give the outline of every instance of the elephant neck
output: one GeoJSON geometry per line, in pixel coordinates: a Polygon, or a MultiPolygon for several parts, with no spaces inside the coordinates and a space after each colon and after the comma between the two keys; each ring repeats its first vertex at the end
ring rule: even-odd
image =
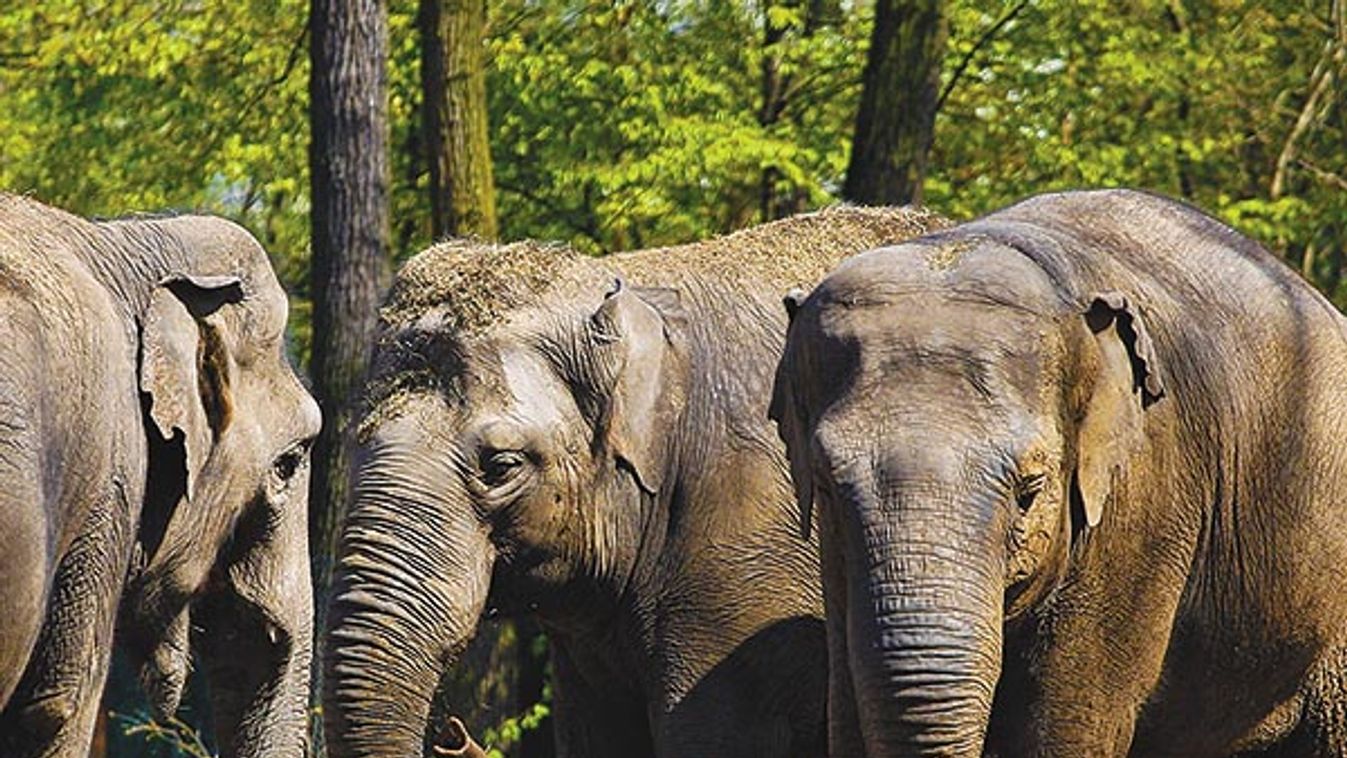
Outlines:
{"type": "MultiPolygon", "coordinates": [[[[797,555],[812,550],[797,537],[782,447],[766,414],[773,372],[784,339],[785,321],[775,288],[750,284],[730,298],[723,283],[686,275],[672,284],[682,292],[684,308],[698,314],[689,336],[690,357],[688,402],[668,433],[675,436],[673,461],[660,492],[648,501],[635,565],[618,607],[614,649],[620,649],[644,679],[634,684],[663,707],[679,700],[696,681],[752,633],[738,623],[706,624],[718,611],[744,601],[744,588],[775,572],[751,555],[797,555]]],[[[815,611],[808,600],[791,600],[803,615],[815,611]]]]}

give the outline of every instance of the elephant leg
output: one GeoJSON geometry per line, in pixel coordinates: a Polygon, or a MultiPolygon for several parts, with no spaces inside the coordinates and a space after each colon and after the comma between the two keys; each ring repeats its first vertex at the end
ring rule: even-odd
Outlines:
{"type": "Polygon", "coordinates": [[[0,513],[5,514],[5,525],[0,530],[0,587],[3,591],[5,606],[0,616],[0,722],[37,645],[42,628],[48,592],[48,575],[52,567],[46,518],[40,506],[40,487],[27,483],[36,476],[14,476],[6,456],[0,456],[0,479],[5,490],[0,496],[0,513]]]}
{"type": "Polygon", "coordinates": [[[86,755],[95,725],[100,697],[109,666],[120,586],[126,570],[125,551],[113,550],[111,536],[117,534],[115,515],[120,512],[125,520],[125,501],[112,508],[105,506],[94,509],[82,537],[76,540],[56,571],[46,621],[36,648],[5,717],[0,754],[22,758],[73,758],[86,755]]]}
{"type": "Polygon", "coordinates": [[[6,705],[10,703],[39,638],[48,599],[48,579],[54,568],[50,515],[44,505],[41,449],[38,438],[41,426],[36,417],[37,388],[48,386],[34,376],[26,364],[37,354],[26,332],[8,330],[3,327],[17,318],[9,304],[0,296],[0,344],[8,343],[0,354],[0,519],[0,592],[4,598],[4,608],[0,615],[0,723],[5,719],[6,705]]]}
{"type": "Polygon", "coordinates": [[[1308,673],[1297,699],[1300,706],[1299,722],[1284,739],[1260,752],[1247,754],[1259,758],[1335,758],[1347,755],[1347,649],[1340,648],[1321,659],[1308,673]]]}

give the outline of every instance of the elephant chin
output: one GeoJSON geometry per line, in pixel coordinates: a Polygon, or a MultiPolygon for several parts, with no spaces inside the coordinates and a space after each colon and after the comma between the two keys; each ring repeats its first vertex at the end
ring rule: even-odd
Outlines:
{"type": "Polygon", "coordinates": [[[141,668],[140,682],[156,720],[166,720],[176,712],[180,704],[190,667],[190,652],[189,641],[190,619],[188,610],[184,609],[169,625],[160,641],[141,668]]]}

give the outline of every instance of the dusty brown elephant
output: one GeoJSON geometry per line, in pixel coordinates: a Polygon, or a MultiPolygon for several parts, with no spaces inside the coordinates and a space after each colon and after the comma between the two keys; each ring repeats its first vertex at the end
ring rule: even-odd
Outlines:
{"type": "Polygon", "coordinates": [[[223,219],[194,216],[92,223],[22,197],[0,193],[0,597],[0,753],[6,757],[87,755],[114,635],[142,668],[142,683],[161,717],[176,710],[194,650],[208,671],[217,735],[226,756],[301,756],[304,751],[312,618],[306,524],[308,444],[319,428],[319,411],[287,362],[283,346],[288,303],[263,250],[247,232],[223,219]]]}
{"type": "Polygon", "coordinates": [[[562,756],[803,756],[823,753],[825,662],[816,549],[797,537],[783,450],[766,417],[772,370],[785,328],[778,292],[788,282],[812,282],[842,257],[871,246],[903,240],[943,223],[931,213],[908,210],[840,209],[777,222],[703,244],[593,258],[539,245],[449,244],[425,252],[402,268],[383,312],[353,502],[346,519],[325,646],[325,710],[329,752],[336,758],[441,754],[461,746],[461,729],[446,734],[429,720],[432,694],[486,614],[534,617],[547,631],[555,664],[554,719],[562,756]]]}
{"type": "Polygon", "coordinates": [[[1347,322],[1325,299],[1260,246],[1189,206],[1140,192],[1114,190],[1043,195],[942,233],[853,257],[805,298],[787,298],[793,317],[772,404],[789,452],[801,509],[818,506],[828,614],[832,754],[851,756],[1344,756],[1347,744],[1347,322]]]}

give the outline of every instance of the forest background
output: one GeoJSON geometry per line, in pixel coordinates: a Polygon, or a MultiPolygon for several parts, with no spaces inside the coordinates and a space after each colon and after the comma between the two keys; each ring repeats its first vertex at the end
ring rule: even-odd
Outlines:
{"type": "MultiPolygon", "coordinates": [[[[836,202],[923,202],[954,218],[968,219],[1034,193],[1067,188],[1131,185],[1185,198],[1259,240],[1342,307],[1347,303],[1347,35],[1341,0],[459,0],[1,0],[0,5],[0,186],[88,216],[199,209],[236,219],[263,241],[292,299],[292,355],[312,376],[329,418],[340,418],[364,357],[361,346],[387,269],[446,234],[560,240],[593,254],[693,240],[836,202]],[[335,51],[365,62],[373,112],[341,121],[341,81],[322,83],[335,51]],[[342,312],[331,293],[362,254],[369,271],[362,315],[342,312]],[[332,161],[363,161],[365,214],[330,183],[332,161]],[[356,48],[331,45],[344,32],[356,48]]],[[[484,739],[507,755],[548,756],[545,644],[536,628],[491,626],[448,694],[484,739]]],[[[154,724],[137,701],[132,676],[119,666],[109,686],[96,755],[207,755],[213,749],[198,683],[180,723],[154,724]]],[[[343,443],[328,430],[315,453],[314,564],[321,581],[344,482],[343,443]]]]}

